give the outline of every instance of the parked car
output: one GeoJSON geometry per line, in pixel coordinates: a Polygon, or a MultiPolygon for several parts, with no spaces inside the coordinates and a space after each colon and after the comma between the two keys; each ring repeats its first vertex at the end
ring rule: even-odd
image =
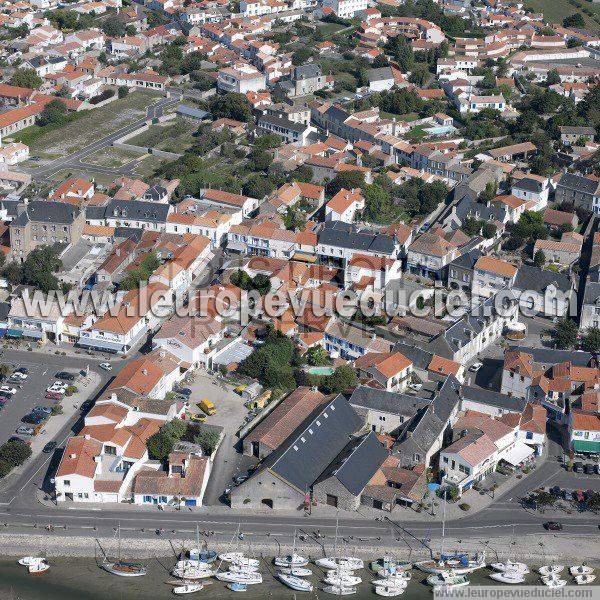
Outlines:
{"type": "Polygon", "coordinates": [[[110,371],[112,370],[112,366],[110,363],[106,362],[102,363],[100,363],[99,366],[102,369],[106,371],[110,371]]]}
{"type": "Polygon", "coordinates": [[[562,495],[562,491],[560,487],[561,486],[555,486],[550,489],[550,494],[556,497],[560,497],[562,495]]]}
{"type": "Polygon", "coordinates": [[[25,415],[21,420],[22,422],[27,423],[33,425],[38,425],[42,423],[45,419],[44,417],[38,414],[32,413],[25,415]]]}
{"type": "Polygon", "coordinates": [[[59,371],[61,372],[56,373],[55,377],[60,380],[74,381],[75,379],[75,374],[64,371],[59,371]]]}
{"type": "Polygon", "coordinates": [[[191,397],[192,391],[192,390],[188,388],[181,388],[177,390],[177,393],[186,397],[189,398],[190,395],[191,397]]]}
{"type": "Polygon", "coordinates": [[[55,391],[51,391],[53,392],[47,392],[45,395],[45,399],[61,400],[63,396],[63,393],[55,391]]]}
{"type": "Polygon", "coordinates": [[[33,435],[35,430],[34,429],[34,428],[23,425],[21,425],[16,429],[16,433],[18,434],[25,435],[33,435]]]}
{"type": "MultiPolygon", "coordinates": [[[[584,471],[584,467],[583,463],[579,462],[574,462],[573,464],[573,468],[572,470],[577,473],[583,473],[584,471]]],[[[0,388],[0,392],[1,390],[3,388],[0,388]]]]}
{"type": "Polygon", "coordinates": [[[562,531],[563,529],[563,525],[559,522],[550,521],[545,523],[544,524],[544,528],[549,531],[562,531]]]}
{"type": "Polygon", "coordinates": [[[54,382],[50,387],[46,389],[46,392],[55,392],[63,394],[68,386],[64,384],[61,384],[57,382],[54,382]]]}
{"type": "Polygon", "coordinates": [[[4,402],[7,402],[11,399],[11,395],[6,394],[4,393],[0,393],[0,400],[4,402]]]}
{"type": "Polygon", "coordinates": [[[233,477],[233,482],[237,485],[239,485],[244,482],[248,479],[248,475],[246,474],[239,474],[233,477]]]}
{"type": "Polygon", "coordinates": [[[53,452],[57,445],[58,444],[54,441],[50,441],[43,447],[42,452],[46,454],[49,454],[53,452]]]}
{"type": "Polygon", "coordinates": [[[19,371],[15,371],[10,375],[9,379],[22,380],[23,380],[27,379],[28,375],[19,371]]]}
{"type": "Polygon", "coordinates": [[[584,465],[584,473],[590,475],[594,474],[595,472],[595,465],[589,463],[584,465]]]}
{"type": "Polygon", "coordinates": [[[52,414],[52,410],[51,408],[46,406],[39,405],[34,408],[32,412],[37,413],[42,413],[47,415],[51,415],[52,414]]]}
{"type": "Polygon", "coordinates": [[[594,465],[594,471],[596,474],[600,474],[600,463],[594,465]]]}
{"type": "Polygon", "coordinates": [[[29,372],[28,368],[24,367],[20,367],[16,369],[15,372],[18,372],[24,374],[28,374],[29,372]]]}
{"type": "Polygon", "coordinates": [[[15,394],[17,392],[16,388],[13,388],[9,386],[0,386],[0,393],[11,396],[15,394]]]}
{"type": "Polygon", "coordinates": [[[476,361],[468,368],[469,372],[477,372],[483,365],[483,363],[476,361]]]}
{"type": "Polygon", "coordinates": [[[193,422],[197,422],[201,423],[205,422],[207,418],[205,414],[201,414],[197,413],[199,414],[193,414],[189,415],[189,420],[193,422]]]}

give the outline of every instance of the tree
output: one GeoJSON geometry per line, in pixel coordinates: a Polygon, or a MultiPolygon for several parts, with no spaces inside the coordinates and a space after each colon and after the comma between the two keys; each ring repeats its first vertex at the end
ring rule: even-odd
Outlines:
{"type": "Polygon", "coordinates": [[[315,53],[315,51],[307,46],[303,46],[303,47],[295,51],[292,55],[292,64],[296,66],[301,65],[307,62],[315,53]]]}
{"type": "Polygon", "coordinates": [[[586,24],[584,19],[581,13],[577,12],[568,16],[563,19],[563,26],[567,28],[585,28],[586,24]]]}
{"type": "Polygon", "coordinates": [[[209,110],[213,119],[224,118],[228,118],[244,122],[249,122],[252,118],[252,111],[251,106],[245,95],[233,92],[222,95],[218,95],[211,98],[209,102],[209,110]]]}
{"type": "Polygon", "coordinates": [[[391,55],[401,71],[404,72],[411,71],[414,64],[414,55],[411,47],[403,35],[399,35],[390,38],[384,47],[387,54],[391,55]]]}
{"type": "Polygon", "coordinates": [[[600,352],[600,328],[596,327],[592,327],[586,329],[582,338],[581,346],[584,351],[596,354],[600,352]]]}
{"type": "Polygon", "coordinates": [[[569,349],[575,346],[577,339],[578,328],[574,321],[567,319],[561,319],[549,333],[554,343],[555,348],[560,349],[569,349]]]}
{"type": "Polygon", "coordinates": [[[0,365],[0,376],[5,377],[9,375],[11,371],[11,369],[9,365],[3,363],[1,364],[0,365]]]}
{"type": "Polygon", "coordinates": [[[483,223],[481,231],[482,236],[486,239],[491,239],[495,237],[497,233],[497,225],[491,222],[487,221],[483,223]]]}
{"type": "Polygon", "coordinates": [[[14,441],[8,441],[0,446],[0,461],[5,461],[14,466],[18,466],[24,463],[32,455],[32,451],[29,445],[22,442],[14,441]]]}
{"type": "Polygon", "coordinates": [[[526,210],[522,214],[518,222],[510,227],[511,235],[521,240],[527,240],[534,241],[537,239],[547,239],[547,230],[543,222],[543,216],[541,212],[537,212],[526,210]]]}
{"type": "Polygon", "coordinates": [[[42,85],[43,81],[37,74],[35,70],[23,68],[17,68],[13,74],[9,82],[11,85],[19,87],[37,89],[42,85]]]}
{"type": "Polygon", "coordinates": [[[62,269],[62,262],[58,257],[56,248],[48,246],[39,246],[32,251],[21,266],[21,283],[35,287],[45,293],[50,291],[59,289],[59,284],[58,279],[52,274],[62,269]]]}
{"type": "Polygon", "coordinates": [[[313,173],[311,167],[305,164],[301,164],[293,171],[292,175],[292,179],[299,182],[309,183],[312,182],[313,173]]]}
{"type": "Polygon", "coordinates": [[[358,379],[355,369],[349,365],[343,365],[337,368],[336,368],[333,374],[325,378],[322,387],[327,394],[337,394],[346,392],[354,388],[358,385],[358,379]]]}
{"type": "Polygon", "coordinates": [[[429,78],[429,72],[424,65],[415,65],[408,79],[409,82],[414,84],[420,87],[424,86],[427,82],[429,78]]]}
{"type": "Polygon", "coordinates": [[[546,83],[548,85],[554,85],[560,83],[561,80],[558,72],[556,69],[552,69],[547,72],[546,83]]]}
{"type": "Polygon", "coordinates": [[[349,190],[362,187],[364,184],[364,173],[359,170],[351,170],[349,171],[344,171],[337,173],[335,177],[326,184],[326,193],[330,196],[334,196],[342,189],[347,189],[349,190]]]}
{"type": "Polygon", "coordinates": [[[67,109],[64,103],[59,98],[51,101],[47,104],[39,115],[38,119],[38,123],[40,126],[51,125],[64,125],[68,120],[67,109]]]}
{"type": "Polygon", "coordinates": [[[186,54],[182,61],[181,66],[181,72],[184,74],[189,74],[195,71],[200,71],[202,67],[202,63],[205,58],[205,54],[198,51],[193,51],[192,53],[186,54]]]}
{"type": "Polygon", "coordinates": [[[216,449],[220,439],[220,435],[217,429],[206,427],[202,427],[197,435],[194,437],[193,442],[201,446],[205,455],[210,456],[216,449]]]}
{"type": "Polygon", "coordinates": [[[479,195],[478,200],[483,203],[491,202],[495,197],[497,193],[497,184],[494,180],[494,182],[488,182],[485,187],[485,188],[479,195]]]}
{"type": "Polygon", "coordinates": [[[150,458],[154,460],[166,460],[168,456],[172,451],[174,444],[182,438],[187,433],[188,424],[184,421],[180,419],[175,419],[163,425],[159,430],[148,439],[146,444],[150,458]]]}
{"type": "Polygon", "coordinates": [[[129,93],[129,89],[127,86],[123,86],[123,85],[118,87],[118,98],[121,99],[125,98],[129,93]]]}
{"type": "Polygon", "coordinates": [[[165,74],[170,75],[176,75],[181,73],[183,57],[183,52],[182,47],[174,42],[172,42],[165,47],[161,54],[161,64],[160,71],[165,74]]]}
{"type": "Polygon", "coordinates": [[[305,354],[305,358],[307,363],[312,366],[321,366],[330,364],[331,361],[329,356],[325,349],[321,346],[317,345],[309,348],[305,354]]]}
{"type": "Polygon", "coordinates": [[[117,15],[111,15],[106,18],[102,24],[101,28],[103,32],[106,36],[116,38],[125,36],[126,32],[126,25],[122,18],[117,15]]]}
{"type": "Polygon", "coordinates": [[[543,251],[539,250],[535,253],[535,254],[533,258],[534,265],[541,268],[545,263],[546,261],[545,255],[543,251]]]}

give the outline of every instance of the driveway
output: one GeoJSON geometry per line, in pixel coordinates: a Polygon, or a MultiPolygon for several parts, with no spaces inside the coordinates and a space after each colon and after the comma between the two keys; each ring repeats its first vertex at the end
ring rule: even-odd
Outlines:
{"type": "Polygon", "coordinates": [[[203,398],[207,398],[214,403],[216,410],[215,414],[207,418],[206,422],[223,428],[224,437],[215,457],[212,473],[206,491],[204,501],[204,505],[216,505],[226,503],[223,494],[225,488],[231,484],[234,475],[245,472],[255,461],[243,456],[236,448],[239,442],[237,432],[243,423],[248,411],[244,405],[244,400],[218,378],[197,370],[193,383],[188,385],[192,391],[192,412],[201,412],[196,403],[200,402],[203,398]]]}

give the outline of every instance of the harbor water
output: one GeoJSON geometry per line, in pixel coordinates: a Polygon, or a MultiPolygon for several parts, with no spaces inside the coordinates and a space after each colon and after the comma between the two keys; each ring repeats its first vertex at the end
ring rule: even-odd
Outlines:
{"type": "MultiPolygon", "coordinates": [[[[35,576],[29,575],[25,568],[17,564],[16,559],[3,558],[0,562],[0,599],[6,600],[157,600],[177,597],[172,592],[172,586],[165,584],[171,578],[168,571],[175,561],[165,558],[144,561],[148,568],[148,573],[145,577],[131,578],[116,577],[100,569],[94,559],[72,558],[49,558],[51,568],[45,574],[35,576]]],[[[290,599],[311,598],[332,599],[336,597],[322,591],[321,577],[323,573],[317,566],[311,565],[314,575],[309,579],[316,588],[312,593],[295,592],[285,587],[273,577],[276,567],[265,562],[261,567],[264,584],[249,586],[245,593],[236,593],[229,590],[223,582],[211,580],[205,588],[199,592],[185,596],[191,598],[217,600],[228,600],[234,598],[257,600],[272,598],[290,599]]],[[[404,594],[398,597],[406,600],[433,599],[431,588],[425,584],[426,574],[415,569],[404,594]]],[[[376,577],[367,569],[355,572],[364,580],[352,597],[361,600],[379,598],[372,591],[371,580],[376,577]]],[[[486,568],[468,576],[472,585],[496,585],[487,576],[489,572],[486,568]]],[[[540,584],[539,577],[533,572],[526,577],[526,584],[540,584]]],[[[572,579],[565,570],[564,577],[573,585],[572,579]]]]}

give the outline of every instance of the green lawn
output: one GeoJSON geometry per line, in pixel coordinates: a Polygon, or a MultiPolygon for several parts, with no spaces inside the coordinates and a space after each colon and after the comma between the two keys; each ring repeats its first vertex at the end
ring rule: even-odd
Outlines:
{"type": "Polygon", "coordinates": [[[61,155],[69,154],[145,116],[146,112],[146,107],[154,103],[159,95],[147,92],[131,92],[126,98],[116,100],[100,108],[76,113],[73,120],[69,123],[60,127],[40,127],[35,125],[15,134],[12,138],[27,143],[30,147],[31,154],[42,152],[61,155]]]}
{"type": "MultiPolygon", "coordinates": [[[[524,8],[530,8],[537,12],[542,12],[549,22],[562,24],[562,20],[576,12],[580,12],[584,18],[589,28],[597,30],[600,29],[600,25],[595,21],[576,7],[572,5],[566,0],[524,0],[524,8]]],[[[588,0],[578,0],[581,5],[595,13],[596,15],[600,15],[600,4],[592,2],[588,0]]]]}
{"type": "Polygon", "coordinates": [[[174,152],[180,153],[192,146],[194,139],[192,135],[199,127],[181,118],[177,118],[160,124],[153,125],[146,131],[128,140],[130,144],[174,152]]]}
{"type": "Polygon", "coordinates": [[[416,113],[409,113],[401,115],[393,113],[386,112],[384,111],[380,111],[380,117],[387,119],[391,119],[395,118],[397,121],[401,121],[410,122],[419,119],[419,115],[416,113]]]}

